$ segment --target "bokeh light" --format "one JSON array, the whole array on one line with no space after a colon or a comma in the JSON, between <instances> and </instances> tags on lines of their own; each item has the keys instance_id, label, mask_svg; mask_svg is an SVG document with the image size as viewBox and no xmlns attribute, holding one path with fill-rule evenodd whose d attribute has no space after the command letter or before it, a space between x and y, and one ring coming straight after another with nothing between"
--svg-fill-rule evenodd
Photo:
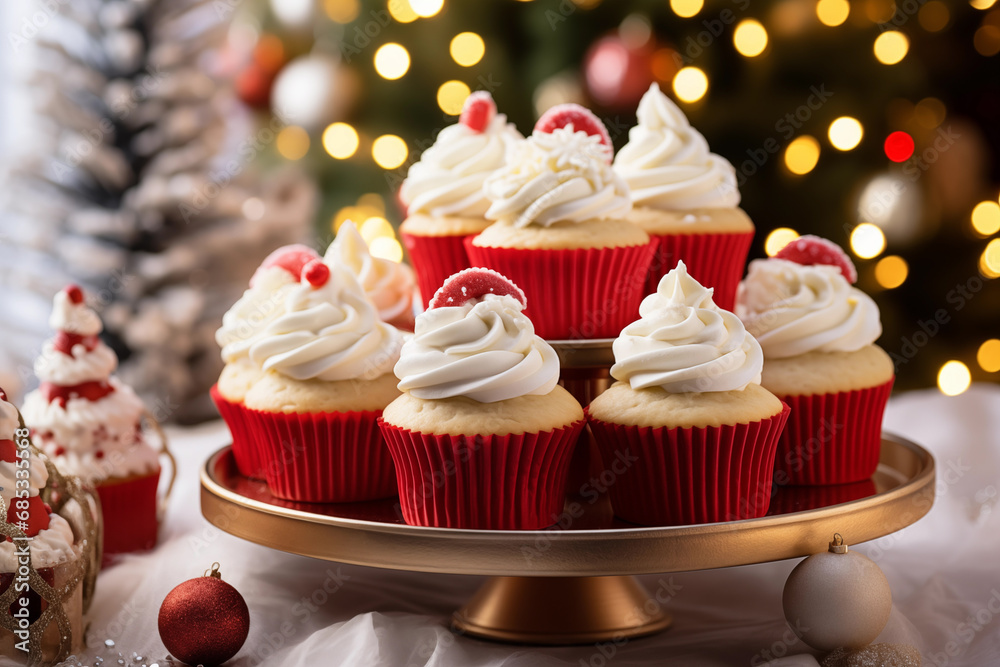
<instances>
[{"instance_id":1,"label":"bokeh light","mask_svg":"<svg viewBox=\"0 0 1000 667\"><path fill-rule=\"evenodd\" d=\"M675 94L680 100L688 103L692 103L701 99L706 93L708 89L708 78L702 70L696 67L685 67L678 71L673 80L672 86Z\"/></svg>"},{"instance_id":2,"label":"bokeh light","mask_svg":"<svg viewBox=\"0 0 1000 667\"><path fill-rule=\"evenodd\" d=\"M450 115L459 115L461 112L466 99L471 93L469 86L462 81L454 80L446 82L439 87L437 93L437 104L441 110Z\"/></svg>"},{"instance_id":3,"label":"bokeh light","mask_svg":"<svg viewBox=\"0 0 1000 667\"><path fill-rule=\"evenodd\" d=\"M784 154L784 161L786 166L793 174L800 175L806 174L813 170L817 164L820 154L820 144L814 137L803 135L792 141L787 147Z\"/></svg>"},{"instance_id":4,"label":"bokeh light","mask_svg":"<svg viewBox=\"0 0 1000 667\"><path fill-rule=\"evenodd\" d=\"M363 222L360 227L359 232L362 237L369 245L376 239L384 237L395 238L395 232L391 224L383 216L372 216Z\"/></svg>"},{"instance_id":5,"label":"bokeh light","mask_svg":"<svg viewBox=\"0 0 1000 667\"><path fill-rule=\"evenodd\" d=\"M689 18L698 14L704 6L704 0L670 0L670 6L673 12L680 17L685 18Z\"/></svg>"},{"instance_id":6,"label":"bokeh light","mask_svg":"<svg viewBox=\"0 0 1000 667\"><path fill-rule=\"evenodd\" d=\"M770 232L766 238L764 248L767 255L771 258L789 243L800 237L794 229L782 227L777 228Z\"/></svg>"},{"instance_id":7,"label":"bokeh light","mask_svg":"<svg viewBox=\"0 0 1000 667\"><path fill-rule=\"evenodd\" d=\"M919 124L926 129L933 129L939 126L945 119L947 112L945 105L941 100L933 97L928 97L918 102L914 108L914 114Z\"/></svg>"},{"instance_id":8,"label":"bokeh light","mask_svg":"<svg viewBox=\"0 0 1000 667\"><path fill-rule=\"evenodd\" d=\"M388 237L378 237L372 241L369 247L369 251L372 256L390 260L398 263L403 260L403 248L397 239Z\"/></svg>"},{"instance_id":9,"label":"bokeh light","mask_svg":"<svg viewBox=\"0 0 1000 667\"><path fill-rule=\"evenodd\" d=\"M444 0L409 0L409 3L413 10L420 18L425 18L433 17L440 12L444 5Z\"/></svg>"},{"instance_id":10,"label":"bokeh light","mask_svg":"<svg viewBox=\"0 0 1000 667\"><path fill-rule=\"evenodd\" d=\"M419 17L410 4L409 0L390 0L387 4L390 15L395 21L405 24L410 23L418 19Z\"/></svg>"},{"instance_id":11,"label":"bokeh light","mask_svg":"<svg viewBox=\"0 0 1000 667\"><path fill-rule=\"evenodd\" d=\"M734 46L740 54L746 57L755 57L763 53L767 46L768 40L768 36L765 28L759 21L752 19L745 19L737 25L733 34L733 38Z\"/></svg>"},{"instance_id":12,"label":"bokeh light","mask_svg":"<svg viewBox=\"0 0 1000 667\"><path fill-rule=\"evenodd\" d=\"M879 35L876 39L874 45L874 53L879 62L888 65L892 65L901 61L907 54L909 47L909 40L904 34L898 31L888 31Z\"/></svg>"},{"instance_id":13,"label":"bokeh light","mask_svg":"<svg viewBox=\"0 0 1000 667\"><path fill-rule=\"evenodd\" d=\"M475 65L482 59L485 53L485 43L481 36L473 32L462 32L455 36L450 43L450 54L455 62L461 66L468 67Z\"/></svg>"},{"instance_id":14,"label":"bokeh light","mask_svg":"<svg viewBox=\"0 0 1000 667\"><path fill-rule=\"evenodd\" d=\"M325 129L322 135L322 143L324 148L329 155L337 159L346 159L354 155L359 146L359 136L355 128L346 123L338 122L330 125Z\"/></svg>"},{"instance_id":15,"label":"bokeh light","mask_svg":"<svg viewBox=\"0 0 1000 667\"><path fill-rule=\"evenodd\" d=\"M902 285L908 277L908 266L906 262L902 257L895 255L890 255L879 260L875 266L875 278L879 285L885 289L893 289Z\"/></svg>"},{"instance_id":16,"label":"bokeh light","mask_svg":"<svg viewBox=\"0 0 1000 667\"><path fill-rule=\"evenodd\" d=\"M1000 339L991 339L984 342L979 348L977 352L977 361L980 367L986 372L993 373L1000 371Z\"/></svg>"},{"instance_id":17,"label":"bokeh light","mask_svg":"<svg viewBox=\"0 0 1000 667\"><path fill-rule=\"evenodd\" d=\"M310 139L308 133L301 127L291 125L282 129L278 134L276 140L276 147L278 151L285 159L294 161L300 159L306 155L310 146Z\"/></svg>"},{"instance_id":18,"label":"bokeh light","mask_svg":"<svg viewBox=\"0 0 1000 667\"><path fill-rule=\"evenodd\" d=\"M848 18L850 11L850 5L848 0L818 0L816 7L816 12L817 16L822 23L827 26L834 27L841 25Z\"/></svg>"},{"instance_id":19,"label":"bokeh light","mask_svg":"<svg viewBox=\"0 0 1000 667\"><path fill-rule=\"evenodd\" d=\"M929 32L937 32L944 29L948 24L950 20L950 11L947 5L940 0L932 0L924 5L918 12L918 21L922 27Z\"/></svg>"},{"instance_id":20,"label":"bokeh light","mask_svg":"<svg viewBox=\"0 0 1000 667\"><path fill-rule=\"evenodd\" d=\"M832 145L839 150L846 151L853 149L859 144L863 136L863 127L857 119L847 116L843 116L833 121L830 126L828 132L829 139Z\"/></svg>"},{"instance_id":21,"label":"bokeh light","mask_svg":"<svg viewBox=\"0 0 1000 667\"><path fill-rule=\"evenodd\" d=\"M373 142L372 149L373 158L378 165L385 169L393 169L399 166L405 162L408 156L408 150L405 142L399 137L395 135L382 135Z\"/></svg>"},{"instance_id":22,"label":"bokeh light","mask_svg":"<svg viewBox=\"0 0 1000 667\"><path fill-rule=\"evenodd\" d=\"M876 257L884 251L886 244L886 240L884 234L880 228L873 224L869 223L861 223L852 230L850 237L850 246L855 255L863 259L870 259Z\"/></svg>"},{"instance_id":23,"label":"bokeh light","mask_svg":"<svg viewBox=\"0 0 1000 667\"><path fill-rule=\"evenodd\" d=\"M359 0L324 0L323 4L324 10L329 18L335 22L342 24L346 24L355 20L358 16L360 12L360 4Z\"/></svg>"},{"instance_id":24,"label":"bokeh light","mask_svg":"<svg viewBox=\"0 0 1000 667\"><path fill-rule=\"evenodd\" d=\"M983 201L976 205L973 210L971 216L971 222L974 229L977 233L983 236L990 236L1000 231L1000 204L993 201Z\"/></svg>"},{"instance_id":25,"label":"bokeh light","mask_svg":"<svg viewBox=\"0 0 1000 667\"><path fill-rule=\"evenodd\" d=\"M908 133L901 131L896 131L889 134L884 143L884 152L889 159L894 162L903 162L909 159L913 155L915 147L914 140Z\"/></svg>"},{"instance_id":26,"label":"bokeh light","mask_svg":"<svg viewBox=\"0 0 1000 667\"><path fill-rule=\"evenodd\" d=\"M410 57L408 52L402 45L390 42L379 47L374 56L374 65L378 74L387 80L396 80L406 74L410 66Z\"/></svg>"},{"instance_id":27,"label":"bokeh light","mask_svg":"<svg viewBox=\"0 0 1000 667\"><path fill-rule=\"evenodd\" d=\"M961 394L967 390L971 383L971 374L967 366L960 361L954 360L950 360L943 365L939 371L937 378L937 383L941 392L948 396L956 396Z\"/></svg>"},{"instance_id":28,"label":"bokeh light","mask_svg":"<svg viewBox=\"0 0 1000 667\"><path fill-rule=\"evenodd\" d=\"M980 272L983 276L991 279L1000 277L1000 238L995 238L988 243L980 258L979 265Z\"/></svg>"},{"instance_id":29,"label":"bokeh light","mask_svg":"<svg viewBox=\"0 0 1000 667\"><path fill-rule=\"evenodd\" d=\"M981 10L986 10L990 8L995 4L996 0L970 0L970 4L973 8Z\"/></svg>"},{"instance_id":30,"label":"bokeh light","mask_svg":"<svg viewBox=\"0 0 1000 667\"><path fill-rule=\"evenodd\" d=\"M973 39L973 46L980 55L988 57L995 55L1000 51L1000 27L993 25L984 25L976 30Z\"/></svg>"}]
</instances>

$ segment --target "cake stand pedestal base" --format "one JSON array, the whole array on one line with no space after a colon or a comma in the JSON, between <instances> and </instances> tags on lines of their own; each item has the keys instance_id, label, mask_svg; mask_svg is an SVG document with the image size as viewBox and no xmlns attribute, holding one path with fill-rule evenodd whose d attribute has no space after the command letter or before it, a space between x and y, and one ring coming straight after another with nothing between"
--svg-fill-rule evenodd
<instances>
[{"instance_id":1,"label":"cake stand pedestal base","mask_svg":"<svg viewBox=\"0 0 1000 667\"><path fill-rule=\"evenodd\" d=\"M671 618L651 596L637 579L631 576L559 577L514 577L498 576L489 578L467 604L453 615L453 628L458 633L489 640L540 645L572 645L639 637L657 633L670 626Z\"/></svg>"}]
</instances>

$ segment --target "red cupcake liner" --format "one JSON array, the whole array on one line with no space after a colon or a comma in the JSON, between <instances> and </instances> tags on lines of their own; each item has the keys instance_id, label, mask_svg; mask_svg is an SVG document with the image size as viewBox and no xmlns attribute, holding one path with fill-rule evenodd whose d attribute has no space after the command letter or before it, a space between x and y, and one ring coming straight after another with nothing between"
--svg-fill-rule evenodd
<instances>
[{"instance_id":1,"label":"red cupcake liner","mask_svg":"<svg viewBox=\"0 0 1000 667\"><path fill-rule=\"evenodd\" d=\"M698 428L658 428L621 425L602 421L587 414L590 426L599 447L605 465L615 476L609 491L615 515L624 520L641 525L684 525L739 520L765 516L770 502L773 467L778 437L790 413L787 404L780 414L770 418L743 424Z\"/></svg>"},{"instance_id":2,"label":"red cupcake liner","mask_svg":"<svg viewBox=\"0 0 1000 667\"><path fill-rule=\"evenodd\" d=\"M895 379L884 384L865 389L838 393L779 397L793 409L788 423L779 441L775 465L775 483L781 485L811 485L842 484L870 479L878 464L881 446L881 430L884 411Z\"/></svg>"},{"instance_id":3,"label":"red cupcake liner","mask_svg":"<svg viewBox=\"0 0 1000 667\"><path fill-rule=\"evenodd\" d=\"M104 555L106 564L111 556L117 554L150 550L156 546L158 527L158 485L160 473L159 467L154 473L120 482L104 483L96 483L96 490L100 498L104 523Z\"/></svg>"},{"instance_id":4,"label":"red cupcake liner","mask_svg":"<svg viewBox=\"0 0 1000 667\"><path fill-rule=\"evenodd\" d=\"M722 309L732 311L735 304L737 288L742 277L754 232L724 233L652 235L656 248L645 289L647 293L655 292L661 277L676 267L679 260L683 260L689 274L704 286L715 288L713 300Z\"/></svg>"},{"instance_id":5,"label":"red cupcake liner","mask_svg":"<svg viewBox=\"0 0 1000 667\"><path fill-rule=\"evenodd\" d=\"M508 530L537 530L554 524L563 509L569 463L584 421L548 431L500 436L459 436L426 434L394 426L380 419L379 424L396 465L402 517L410 525L471 529Z\"/></svg>"},{"instance_id":6,"label":"red cupcake liner","mask_svg":"<svg viewBox=\"0 0 1000 667\"><path fill-rule=\"evenodd\" d=\"M394 465L377 424L382 411L365 411L295 414L272 413L248 409L248 414L264 464L265 479L272 494L283 499L304 502L355 502L393 497L396 493Z\"/></svg>"},{"instance_id":7,"label":"red cupcake liner","mask_svg":"<svg viewBox=\"0 0 1000 667\"><path fill-rule=\"evenodd\" d=\"M448 277L471 266L464 243L465 239L476 235L432 236L419 236L403 232L400 236L408 252L416 277L424 309L426 310L435 293Z\"/></svg>"},{"instance_id":8,"label":"red cupcake liner","mask_svg":"<svg viewBox=\"0 0 1000 667\"><path fill-rule=\"evenodd\" d=\"M472 265L493 269L508 277L524 291L528 305L524 313L532 320L537 335L547 339L584 339L616 337L626 325L638 318L638 307L644 295L647 274L655 248L653 241L645 245L614 248L550 250L542 249L519 249L473 246L470 238L465 244Z\"/></svg>"},{"instance_id":9,"label":"red cupcake liner","mask_svg":"<svg viewBox=\"0 0 1000 667\"><path fill-rule=\"evenodd\" d=\"M242 403L237 403L227 400L219 391L217 385L213 385L210 390L210 395L220 414L230 431L232 439L232 449L235 461L240 474L250 478L263 479L264 460L258 449L255 438L249 423L248 411Z\"/></svg>"}]
</instances>

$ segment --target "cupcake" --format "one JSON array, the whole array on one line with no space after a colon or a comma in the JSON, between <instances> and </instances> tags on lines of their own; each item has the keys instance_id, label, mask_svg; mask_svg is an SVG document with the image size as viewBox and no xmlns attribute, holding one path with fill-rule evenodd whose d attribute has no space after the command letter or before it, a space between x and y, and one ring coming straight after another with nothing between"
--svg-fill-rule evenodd
<instances>
[{"instance_id":1,"label":"cupcake","mask_svg":"<svg viewBox=\"0 0 1000 667\"><path fill-rule=\"evenodd\" d=\"M472 264L493 269L507 276L523 289L533 310L526 311L540 336L547 339L613 338L636 315L653 249L648 233L623 219L632 208L628 188L610 166L611 142L601 121L583 107L572 104L553 107L540 118L531 137L513 148L507 166L485 181L485 192L493 202L485 216L496 222L466 244Z\"/></svg>"},{"instance_id":2,"label":"cupcake","mask_svg":"<svg viewBox=\"0 0 1000 667\"><path fill-rule=\"evenodd\" d=\"M273 495L288 500L311 502L355 502L395 496L395 477L391 459L375 422L384 407L399 395L392 369L398 358L403 336L397 329L381 321L352 272L344 264L314 260L303 267L301 281L286 292L279 315L267 324L249 347L250 360L263 371L246 393L244 404L262 461L266 481Z\"/></svg>"},{"instance_id":3,"label":"cupcake","mask_svg":"<svg viewBox=\"0 0 1000 667\"><path fill-rule=\"evenodd\" d=\"M633 208L626 218L651 234L658 248L649 273L647 292L655 291L660 278L683 260L693 276L706 286L715 288L714 301L723 309L732 310L738 285L754 233L754 227L748 216L738 207L740 199L735 170L723 157L710 153L706 139L691 126L683 112L653 83L640 102L637 112L638 124L629 131L629 142L617 153L613 167L631 189Z\"/></svg>"},{"instance_id":4,"label":"cupcake","mask_svg":"<svg viewBox=\"0 0 1000 667\"><path fill-rule=\"evenodd\" d=\"M867 480L876 470L880 455L882 417L895 378L891 357L874 344L882 332L878 307L870 297L851 285L856 279L856 271L849 257L835 244L814 236L804 236L790 243L773 258L754 260L740 288L736 312L764 349L763 385L792 407L791 417L780 441L776 465L775 482L782 484L839 484Z\"/></svg>"},{"instance_id":5,"label":"cupcake","mask_svg":"<svg viewBox=\"0 0 1000 667\"><path fill-rule=\"evenodd\" d=\"M761 347L736 316L714 304L711 291L689 276L683 260L658 283L657 291L642 300L639 319L626 327L613 344L615 362L610 373L618 381L588 406L588 420L606 466L617 475L609 490L615 515L627 521L645 525L671 525L719 522L765 516L770 501L773 466L778 436L788 416L788 407L759 384L763 362Z\"/></svg>"},{"instance_id":6,"label":"cupcake","mask_svg":"<svg viewBox=\"0 0 1000 667\"><path fill-rule=\"evenodd\" d=\"M339 229L335 239L326 252L326 260L331 263L339 262L349 268L358 279L366 295L375 307L380 319L400 329L412 331L414 320L413 302L414 280L413 271L405 264L371 255L367 244L351 221L346 221Z\"/></svg>"},{"instance_id":7,"label":"cupcake","mask_svg":"<svg viewBox=\"0 0 1000 667\"><path fill-rule=\"evenodd\" d=\"M28 657L29 639L40 638L40 656L32 646L32 656L52 663L83 647L82 600L83 584L73 582L83 575L82 549L69 522L50 508L42 499L42 492L49 482L49 473L43 459L30 446L27 429L23 428L17 411L0 388L0 494L5 504L4 528L17 529L15 533L5 530L6 538L0 540L0 594L5 594L13 584L19 593L9 600L9 609L1 609L0 613L8 615L4 628L19 627L16 631L8 630L0 633L0 655L22 659ZM57 592L63 596L62 608L52 613L44 620L40 618ZM57 591L44 592L29 578L32 570L37 572L45 583ZM67 627L60 627L60 615L68 622Z\"/></svg>"},{"instance_id":8,"label":"cupcake","mask_svg":"<svg viewBox=\"0 0 1000 667\"><path fill-rule=\"evenodd\" d=\"M150 549L156 545L158 526L158 501L157 490L160 473L159 454L144 438L141 422L146 410L141 400L131 388L112 375L118 364L117 356L97 337L103 328L100 318L85 302L82 289L71 285L56 295L50 325L58 334L45 343L33 369L40 382L39 389L26 396L22 413L35 441L63 473L77 476L85 483L93 485L100 496L104 521L104 556Z\"/></svg>"},{"instance_id":9,"label":"cupcake","mask_svg":"<svg viewBox=\"0 0 1000 667\"><path fill-rule=\"evenodd\" d=\"M277 249L267 257L251 278L249 288L224 316L222 325L216 333L216 341L220 345L224 368L216 385L211 388L210 394L220 413L230 430L233 442L233 455L239 472L247 477L263 478L263 464L247 421L244 399L248 390L263 374L262 369L250 359L249 350L267 325L283 313L284 299L291 290L299 285L302 269L308 263L319 259L318 253L303 245L291 245Z\"/></svg>"},{"instance_id":10,"label":"cupcake","mask_svg":"<svg viewBox=\"0 0 1000 667\"><path fill-rule=\"evenodd\" d=\"M441 130L434 144L423 153L420 160L411 166L400 190L400 198L407 208L408 216L400 228L400 234L415 270L424 308L447 277L470 266L463 242L465 238L479 233L490 224L483 216L490 204L482 190L484 181L504 164L509 146L524 140L504 114L499 114L489 92L477 91L467 98L458 123Z\"/></svg>"},{"instance_id":11,"label":"cupcake","mask_svg":"<svg viewBox=\"0 0 1000 667\"><path fill-rule=\"evenodd\" d=\"M502 275L483 269L470 269L450 277L436 294L428 310L417 316L414 336L404 344L395 372L403 394L385 409L380 424L397 469L402 517L410 525L503 530L535 530L554 524L563 507L567 473L572 451L584 422L581 406L558 382L559 362L555 350L537 335L524 312L525 294Z\"/></svg>"}]
</instances>

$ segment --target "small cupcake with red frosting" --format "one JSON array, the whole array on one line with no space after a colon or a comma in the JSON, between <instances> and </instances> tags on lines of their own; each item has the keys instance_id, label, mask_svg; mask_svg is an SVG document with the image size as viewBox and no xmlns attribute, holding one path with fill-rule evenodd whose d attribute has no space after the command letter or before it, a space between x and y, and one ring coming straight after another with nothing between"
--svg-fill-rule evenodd
<instances>
[{"instance_id":1,"label":"small cupcake with red frosting","mask_svg":"<svg viewBox=\"0 0 1000 667\"><path fill-rule=\"evenodd\" d=\"M407 208L407 217L400 228L400 234L415 270L424 308L444 281L452 274L470 266L463 240L484 230L491 223L483 216L491 204L482 190L484 181L504 165L509 148L524 138L498 109L490 94L484 91L476 91L467 98L458 123L442 130L431 147L422 154L420 160L411 166L399 192L400 199Z\"/></svg>"},{"instance_id":2,"label":"small cupcake with red frosting","mask_svg":"<svg viewBox=\"0 0 1000 667\"><path fill-rule=\"evenodd\" d=\"M569 460L584 421L580 404L558 384L560 365L554 349L534 332L533 325L523 312L527 301L521 289L494 271L472 268L450 277L436 294L428 310L417 316L414 336L405 343L395 370L403 394L385 409L380 424L396 465L402 515L409 525L506 530L534 530L553 524L562 510Z\"/></svg>"},{"instance_id":3,"label":"small cupcake with red frosting","mask_svg":"<svg viewBox=\"0 0 1000 667\"><path fill-rule=\"evenodd\" d=\"M156 545L158 525L157 487L161 469L158 452L145 439L141 423L146 410L141 400L130 387L113 375L118 363L116 355L97 337L103 328L99 316L85 303L83 291L78 286L71 286L56 294L50 325L58 334L45 343L34 368L41 386L25 398L23 414L37 445L52 458L62 472L80 477L86 483L94 485L101 499L105 530L104 553L108 555L150 549Z\"/></svg>"},{"instance_id":4,"label":"small cupcake with red frosting","mask_svg":"<svg viewBox=\"0 0 1000 667\"><path fill-rule=\"evenodd\" d=\"M248 288L237 302L224 314L222 325L216 333L216 340L220 347L224 368L217 383L210 391L213 400L231 432L233 457L241 474L255 478L263 478L263 462L248 422L244 400L251 386L263 376L263 369L250 358L250 349L266 327L284 312L284 302L289 293L299 285L303 269L308 263L319 260L319 254L307 246L297 244L278 248L265 259L252 277Z\"/></svg>"},{"instance_id":5,"label":"small cupcake with red frosting","mask_svg":"<svg viewBox=\"0 0 1000 667\"><path fill-rule=\"evenodd\" d=\"M786 246L772 258L753 260L739 290L736 312L760 343L764 354L762 384L791 406L792 412L778 447L775 481L781 484L840 484L866 480L874 473L880 457L882 417L894 382L894 366L888 354L875 344L882 331L878 306L870 297L852 285L858 277L852 261L839 246L817 236L803 236Z\"/></svg>"},{"instance_id":6,"label":"small cupcake with red frosting","mask_svg":"<svg viewBox=\"0 0 1000 667\"><path fill-rule=\"evenodd\" d=\"M466 244L472 265L491 268L507 276L524 290L530 304L526 312L539 335L547 339L579 339L612 337L635 316L642 294L653 249L648 233L624 219L632 207L628 187L611 167L612 145L603 123L589 111L573 103L554 107L541 116L530 138L514 147L506 166L486 181L484 190L492 203L485 216L496 222Z\"/></svg>"}]
</instances>

